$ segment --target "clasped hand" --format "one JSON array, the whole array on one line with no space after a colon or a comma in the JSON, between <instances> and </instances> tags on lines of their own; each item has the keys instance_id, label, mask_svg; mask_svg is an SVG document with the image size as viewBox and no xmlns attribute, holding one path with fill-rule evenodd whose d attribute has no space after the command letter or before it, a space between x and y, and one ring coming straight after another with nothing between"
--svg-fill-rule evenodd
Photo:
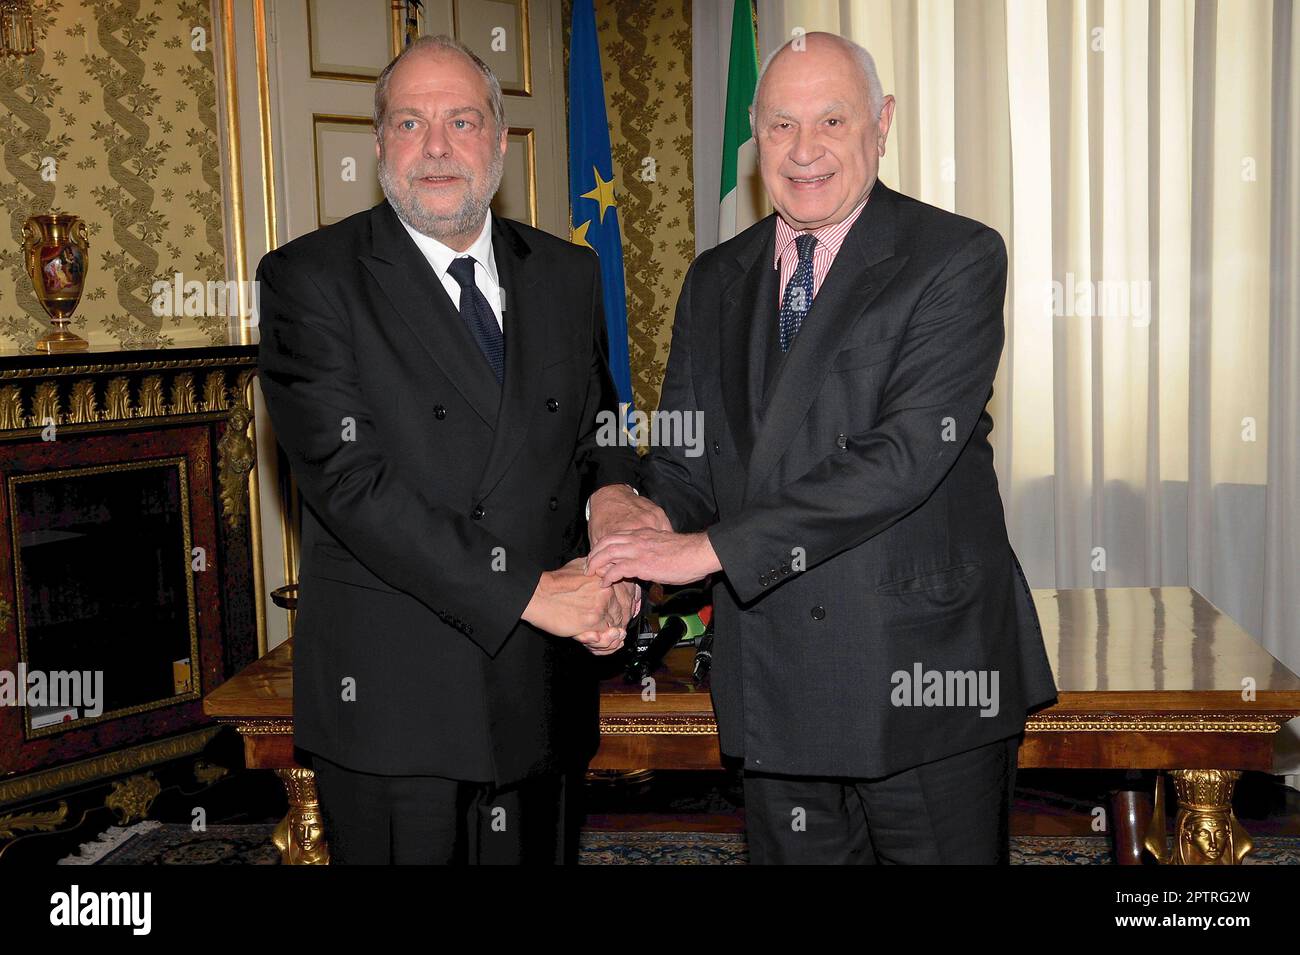
<instances>
[{"instance_id":1,"label":"clasped hand","mask_svg":"<svg viewBox=\"0 0 1300 955\"><path fill-rule=\"evenodd\" d=\"M635 493L628 485L610 485L593 493L588 531L592 549L587 558L578 558L556 571L544 573L524 614L524 620L554 635L574 638L598 656L613 653L622 646L628 621L640 611L640 587L630 581L638 580L672 584L688 584L722 568L705 532L675 534L665 513L659 506Z\"/></svg>"},{"instance_id":2,"label":"clasped hand","mask_svg":"<svg viewBox=\"0 0 1300 955\"><path fill-rule=\"evenodd\" d=\"M706 532L675 533L664 511L656 504L635 494L626 484L600 488L592 497L589 532L592 548L587 560L586 571L600 576L607 585L632 579L665 584L687 584L722 569Z\"/></svg>"},{"instance_id":3,"label":"clasped hand","mask_svg":"<svg viewBox=\"0 0 1300 955\"><path fill-rule=\"evenodd\" d=\"M587 573L584 558L577 558L556 570L543 573L535 592L523 615L524 620L553 635L573 638L597 655L611 654L622 646L629 621L640 610L640 588L630 583L605 582L601 577Z\"/></svg>"}]
</instances>

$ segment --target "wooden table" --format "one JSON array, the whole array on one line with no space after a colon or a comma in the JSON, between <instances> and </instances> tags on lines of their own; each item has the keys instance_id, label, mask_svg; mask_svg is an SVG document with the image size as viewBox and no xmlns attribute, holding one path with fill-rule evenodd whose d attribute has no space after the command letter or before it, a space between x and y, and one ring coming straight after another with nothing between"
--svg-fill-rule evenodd
<instances>
[{"instance_id":1,"label":"wooden table","mask_svg":"<svg viewBox=\"0 0 1300 955\"><path fill-rule=\"evenodd\" d=\"M1242 771L1272 772L1274 738L1283 723L1300 715L1300 678L1278 662L1226 615L1188 587L1083 590L1035 590L1034 595L1060 694L1059 703L1030 717L1018 760L1021 768L1172 770L1178 805L1173 849L1166 849L1162 787L1149 811L1139 793L1119 790L1111 803L1111 826L1121 863L1138 862L1143 844L1164 862L1235 864L1250 850L1250 840L1231 810L1232 790ZM720 758L710 695L690 681L691 649L671 651L666 668L657 672L653 702L618 678L605 682L601 698L601 744L591 769L718 769ZM323 862L328 860L312 774L293 761L291 645L285 643L207 696L204 711L236 726L244 737L247 766L276 770L287 788L290 810L275 837L287 863Z\"/></svg>"}]
</instances>

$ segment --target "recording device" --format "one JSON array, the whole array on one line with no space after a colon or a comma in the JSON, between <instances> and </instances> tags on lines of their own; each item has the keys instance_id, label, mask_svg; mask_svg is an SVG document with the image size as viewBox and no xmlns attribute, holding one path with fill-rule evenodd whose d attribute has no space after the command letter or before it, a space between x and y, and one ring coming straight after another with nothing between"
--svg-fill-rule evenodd
<instances>
[{"instance_id":1,"label":"recording device","mask_svg":"<svg viewBox=\"0 0 1300 955\"><path fill-rule=\"evenodd\" d=\"M646 616L643 612L641 619L641 630L631 650L624 674L625 683L639 684L660 666L666 653L688 634L687 626L681 617L664 618L657 633L649 630Z\"/></svg>"}]
</instances>

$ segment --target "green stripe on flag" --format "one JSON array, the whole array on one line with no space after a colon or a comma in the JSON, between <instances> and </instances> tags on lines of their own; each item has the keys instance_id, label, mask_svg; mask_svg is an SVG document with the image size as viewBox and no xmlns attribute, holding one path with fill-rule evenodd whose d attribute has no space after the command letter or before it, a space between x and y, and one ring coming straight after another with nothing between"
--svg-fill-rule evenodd
<instances>
[{"instance_id":1,"label":"green stripe on flag","mask_svg":"<svg viewBox=\"0 0 1300 955\"><path fill-rule=\"evenodd\" d=\"M750 0L735 0L732 23L724 130L720 196L725 197L737 188L737 157L740 146L752 137L748 113L756 90L758 73L757 50L754 20Z\"/></svg>"}]
</instances>

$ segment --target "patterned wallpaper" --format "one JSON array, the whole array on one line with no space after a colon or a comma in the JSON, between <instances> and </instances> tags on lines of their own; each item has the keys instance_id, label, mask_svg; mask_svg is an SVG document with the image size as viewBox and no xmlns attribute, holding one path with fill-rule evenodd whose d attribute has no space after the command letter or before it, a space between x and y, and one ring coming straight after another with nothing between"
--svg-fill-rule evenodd
<instances>
[{"instance_id":1,"label":"patterned wallpaper","mask_svg":"<svg viewBox=\"0 0 1300 955\"><path fill-rule=\"evenodd\" d=\"M602 60L623 243L633 386L638 409L656 408L665 369L675 308L685 272L694 255L694 217L692 175L691 0L594 0ZM566 36L571 6L565 2Z\"/></svg>"},{"instance_id":2,"label":"patterned wallpaper","mask_svg":"<svg viewBox=\"0 0 1300 955\"><path fill-rule=\"evenodd\" d=\"M8 221L8 241L0 243L0 350L30 349L49 326L24 269L20 247L23 223L28 215L53 211L77 214L86 221L91 243L86 288L72 327L96 349L207 345L226 341L226 317L186 313L183 301L169 304L170 314L156 315L152 285L156 281L220 281L225 275L212 30L207 0L37 0L38 51L31 57L0 61L0 204Z\"/></svg>"}]
</instances>

